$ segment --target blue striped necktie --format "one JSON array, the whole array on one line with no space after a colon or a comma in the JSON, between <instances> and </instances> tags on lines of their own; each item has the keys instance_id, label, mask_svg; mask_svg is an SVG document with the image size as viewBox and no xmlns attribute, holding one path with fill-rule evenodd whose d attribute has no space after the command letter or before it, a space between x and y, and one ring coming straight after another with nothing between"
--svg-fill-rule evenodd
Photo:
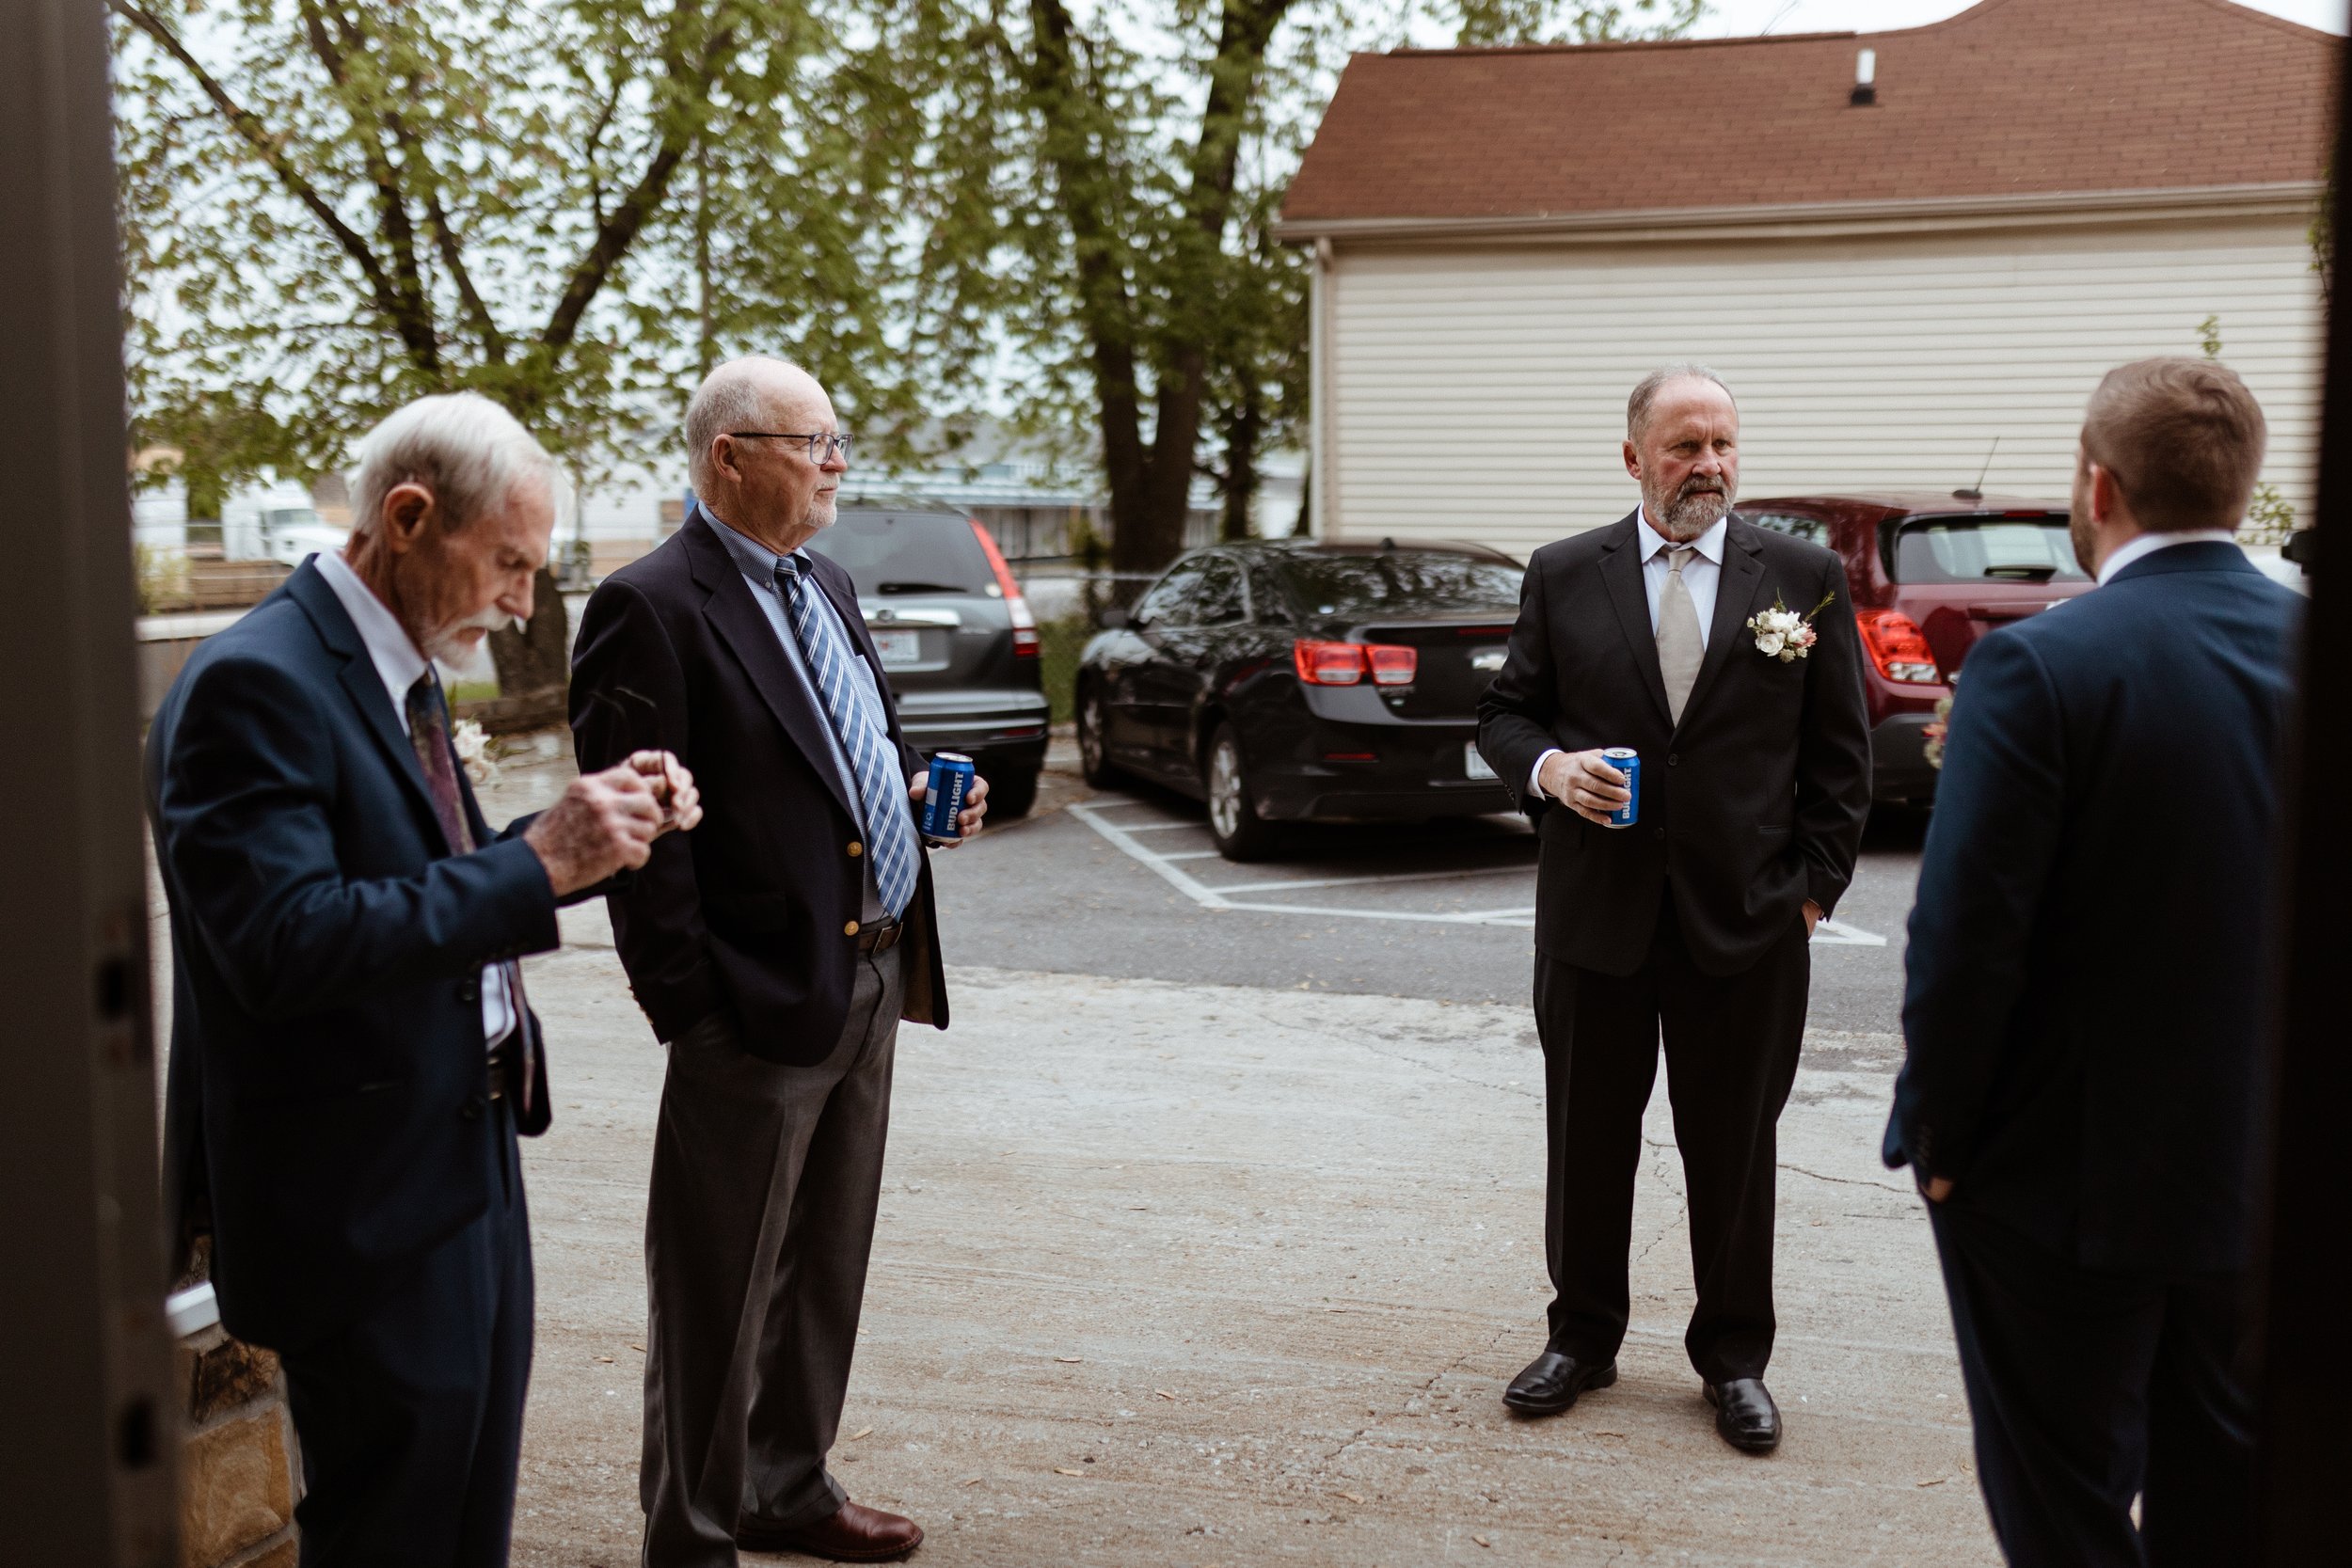
<instances>
[{"instance_id":1,"label":"blue striped necktie","mask_svg":"<svg viewBox=\"0 0 2352 1568\"><path fill-rule=\"evenodd\" d=\"M916 886L920 850L914 831L908 779L899 772L898 750L891 740L875 681L858 678L856 656L840 623L798 555L780 559L776 579L804 657L860 788L874 876L882 905L894 920L903 915Z\"/></svg>"}]
</instances>

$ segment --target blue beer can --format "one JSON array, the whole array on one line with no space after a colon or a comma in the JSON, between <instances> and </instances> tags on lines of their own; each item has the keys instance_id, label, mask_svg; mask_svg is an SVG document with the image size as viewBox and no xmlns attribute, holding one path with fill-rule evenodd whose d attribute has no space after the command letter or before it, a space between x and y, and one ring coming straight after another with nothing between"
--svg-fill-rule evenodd
<instances>
[{"instance_id":1,"label":"blue beer can","mask_svg":"<svg viewBox=\"0 0 2352 1568\"><path fill-rule=\"evenodd\" d=\"M956 840L962 836L958 816L964 809L976 773L975 762L967 755L943 752L934 755L930 762L928 786L920 828L925 836L939 840Z\"/></svg>"},{"instance_id":2,"label":"blue beer can","mask_svg":"<svg viewBox=\"0 0 2352 1568\"><path fill-rule=\"evenodd\" d=\"M1609 816L1609 825L1614 829L1634 826L1639 820L1639 796L1640 758L1636 750L1626 748L1606 748L1601 752L1604 762L1623 773L1627 788L1632 792L1632 799Z\"/></svg>"}]
</instances>

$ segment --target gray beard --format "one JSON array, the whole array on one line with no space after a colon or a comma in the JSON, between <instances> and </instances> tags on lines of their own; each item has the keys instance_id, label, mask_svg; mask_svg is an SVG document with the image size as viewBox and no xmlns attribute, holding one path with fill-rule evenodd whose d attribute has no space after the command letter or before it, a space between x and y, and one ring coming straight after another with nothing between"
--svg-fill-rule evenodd
<instances>
[{"instance_id":1,"label":"gray beard","mask_svg":"<svg viewBox=\"0 0 2352 1568\"><path fill-rule=\"evenodd\" d=\"M1662 505L1653 501L1647 506L1652 522L1663 536L1677 543L1687 543L1699 537L1729 513L1732 499L1727 492L1701 492L1681 496Z\"/></svg>"}]
</instances>

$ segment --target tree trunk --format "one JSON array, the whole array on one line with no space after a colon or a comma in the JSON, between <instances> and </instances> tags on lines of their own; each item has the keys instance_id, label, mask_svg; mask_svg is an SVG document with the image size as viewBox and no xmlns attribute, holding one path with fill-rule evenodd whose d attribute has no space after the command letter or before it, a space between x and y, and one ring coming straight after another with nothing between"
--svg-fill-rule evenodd
<instances>
[{"instance_id":1,"label":"tree trunk","mask_svg":"<svg viewBox=\"0 0 2352 1568\"><path fill-rule=\"evenodd\" d=\"M1263 419L1254 387L1245 394L1242 405L1230 420L1225 433L1226 463L1220 485L1223 502L1220 537L1228 543L1253 537L1251 508L1260 484L1257 458Z\"/></svg>"},{"instance_id":2,"label":"tree trunk","mask_svg":"<svg viewBox=\"0 0 2352 1568\"><path fill-rule=\"evenodd\" d=\"M555 721L562 720L562 696L568 685L569 634L566 608L551 568L543 567L535 576L533 610L525 630L519 634L509 626L491 631L489 642L502 698L554 697Z\"/></svg>"},{"instance_id":3,"label":"tree trunk","mask_svg":"<svg viewBox=\"0 0 2352 1568\"><path fill-rule=\"evenodd\" d=\"M1034 53L1027 63L1028 95L1046 124L1045 153L1074 245L1082 327L1089 340L1112 527L1111 566L1120 573L1156 573L1182 551L1202 410L1209 334L1197 310L1163 330L1152 438L1148 451L1142 440L1136 317L1128 279L1115 261L1112 209L1125 173L1110 168L1088 132L1101 106L1089 101L1073 55L1074 27L1062 0L1031 0ZM1262 77L1268 39L1292 0L1224 0L1216 55L1212 63L1184 206L1209 278L1229 220L1240 146L1248 110Z\"/></svg>"}]
</instances>

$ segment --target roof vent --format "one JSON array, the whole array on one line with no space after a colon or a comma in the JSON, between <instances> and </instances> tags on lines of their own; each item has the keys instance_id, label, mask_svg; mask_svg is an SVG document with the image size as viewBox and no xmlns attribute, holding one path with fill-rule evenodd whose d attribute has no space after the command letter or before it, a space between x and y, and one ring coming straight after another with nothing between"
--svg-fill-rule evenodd
<instances>
[{"instance_id":1,"label":"roof vent","mask_svg":"<svg viewBox=\"0 0 2352 1568\"><path fill-rule=\"evenodd\" d=\"M1868 48L1859 50L1856 65L1856 75L1850 101L1852 106L1870 106L1877 104L1877 90L1875 86L1876 50Z\"/></svg>"}]
</instances>

